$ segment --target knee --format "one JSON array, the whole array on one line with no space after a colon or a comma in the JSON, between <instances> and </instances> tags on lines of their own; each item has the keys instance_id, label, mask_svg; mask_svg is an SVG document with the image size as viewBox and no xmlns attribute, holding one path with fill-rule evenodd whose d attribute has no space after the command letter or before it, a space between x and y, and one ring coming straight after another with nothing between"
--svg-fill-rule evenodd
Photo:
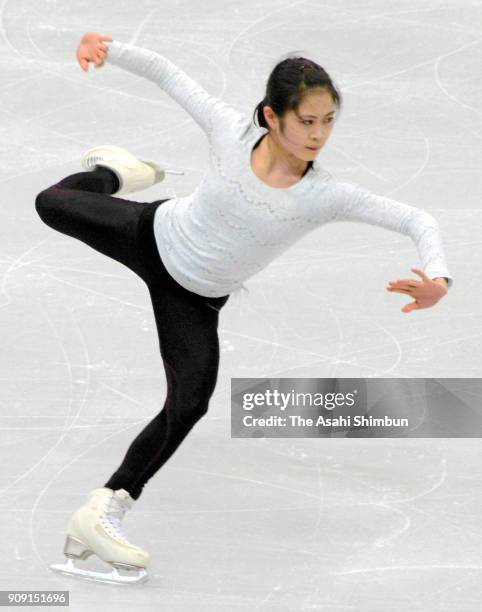
<instances>
[{"instance_id":1,"label":"knee","mask_svg":"<svg viewBox=\"0 0 482 612\"><path fill-rule=\"evenodd\" d=\"M36 197L35 202L35 208L39 216L43 221L46 213L48 200L49 200L48 195L49 189L41 191Z\"/></svg>"},{"instance_id":2,"label":"knee","mask_svg":"<svg viewBox=\"0 0 482 612\"><path fill-rule=\"evenodd\" d=\"M35 202L35 208L39 216L43 222L50 226L54 225L54 199L55 197L52 191L52 186L40 192L36 197Z\"/></svg>"},{"instance_id":3,"label":"knee","mask_svg":"<svg viewBox=\"0 0 482 612\"><path fill-rule=\"evenodd\" d=\"M219 359L219 353L215 349L204 351L202 355L190 355L188 359L183 359L181 367L174 367L170 364L180 361L179 357L175 360L167 357L163 354L164 364L168 389L167 405L171 406L170 414L183 425L191 426L208 412L209 403L215 389L218 375Z\"/></svg>"},{"instance_id":4,"label":"knee","mask_svg":"<svg viewBox=\"0 0 482 612\"><path fill-rule=\"evenodd\" d=\"M175 407L176 418L185 426L191 426L207 414L211 397L214 391L216 378L211 375L203 380L202 383L194 384L192 380L188 383L177 389Z\"/></svg>"},{"instance_id":5,"label":"knee","mask_svg":"<svg viewBox=\"0 0 482 612\"><path fill-rule=\"evenodd\" d=\"M191 427L207 414L208 408L209 400L202 400L195 403L180 405L176 411L176 417L179 422L185 426Z\"/></svg>"}]
</instances>

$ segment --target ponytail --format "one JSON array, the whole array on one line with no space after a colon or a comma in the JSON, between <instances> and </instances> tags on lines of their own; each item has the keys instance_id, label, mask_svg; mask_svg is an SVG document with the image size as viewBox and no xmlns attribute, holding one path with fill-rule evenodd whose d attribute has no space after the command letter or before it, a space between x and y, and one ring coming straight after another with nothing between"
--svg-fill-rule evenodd
<instances>
[{"instance_id":1,"label":"ponytail","mask_svg":"<svg viewBox=\"0 0 482 612\"><path fill-rule=\"evenodd\" d=\"M269 127L264 115L263 109L267 104L266 96L256 107L255 109L255 113L258 124L261 127L269 129Z\"/></svg>"}]
</instances>

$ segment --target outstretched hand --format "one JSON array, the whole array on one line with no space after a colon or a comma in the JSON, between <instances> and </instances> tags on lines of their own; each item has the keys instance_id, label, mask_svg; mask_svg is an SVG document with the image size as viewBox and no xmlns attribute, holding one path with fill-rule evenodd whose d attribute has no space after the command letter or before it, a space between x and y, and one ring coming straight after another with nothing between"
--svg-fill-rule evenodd
<instances>
[{"instance_id":1,"label":"outstretched hand","mask_svg":"<svg viewBox=\"0 0 482 612\"><path fill-rule=\"evenodd\" d=\"M414 310L428 308L435 305L448 291L443 285L431 279L419 268L410 269L422 278L421 281L413 279L403 279L395 281L389 281L390 287L386 287L388 291L404 293L414 298L415 301L405 305L400 311L408 313Z\"/></svg>"},{"instance_id":2,"label":"outstretched hand","mask_svg":"<svg viewBox=\"0 0 482 612\"><path fill-rule=\"evenodd\" d=\"M76 53L78 62L83 70L87 72L89 67L89 62L94 62L96 68L100 68L103 64L108 52L108 47L102 41L111 41L113 40L111 36L107 36L92 32L87 32L82 38Z\"/></svg>"}]
</instances>

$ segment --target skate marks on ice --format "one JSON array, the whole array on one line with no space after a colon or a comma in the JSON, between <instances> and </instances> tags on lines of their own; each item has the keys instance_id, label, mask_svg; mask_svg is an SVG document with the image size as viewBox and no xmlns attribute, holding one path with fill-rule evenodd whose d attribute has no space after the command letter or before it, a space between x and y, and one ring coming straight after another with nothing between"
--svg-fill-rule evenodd
<instances>
[{"instance_id":1,"label":"skate marks on ice","mask_svg":"<svg viewBox=\"0 0 482 612\"><path fill-rule=\"evenodd\" d=\"M210 415L226 415L224 391L231 376L452 376L477 376L482 305L479 284L464 271L464 262L481 259L478 167L480 163L480 90L473 77L480 45L480 6L428 1L403 6L379 1L365 6L295 2L229 3L222 9L183 5L189 20L170 2L161 12L148 0L131 8L125 2L120 13L101 3L92 8L97 23L112 24L114 36L162 51L172 50L181 65L195 77L202 57L209 56L202 79L217 94L248 112L262 98L262 77L280 53L304 47L336 75L346 101L344 115L321 161L338 176L427 209L440 221L448 261L463 292L454 291L443 307L404 317L399 311L406 298L380 294L384 281L407 273L407 262L416 263L413 245L402 237L348 224L313 233L251 282L251 296L239 312L235 303L223 309L221 327L221 376ZM46 386L30 388L8 362L2 370L13 388L2 402L3 436L28 442L30 460L11 460L12 444L4 446L8 480L3 502L9 527L4 543L11 552L0 570L6 585L38 586L38 577L63 550L64 521L91 484L107 444L113 463L152 411L158 396L144 401L140 391L153 370L131 360L122 378L115 366L127 357L117 344L96 340L99 321L115 320L121 333L141 332L135 313L149 305L140 291L133 297L122 291L126 279L101 275L116 269L100 262L88 283L68 266L87 252L74 245L64 250L61 239L46 238L32 212L32 194L75 168L80 153L96 139L131 146L191 171L181 181L171 180L180 196L193 188L206 165L204 136L182 110L132 76L97 71L84 78L67 56L86 16L75 1L66 13L60 2L3 1L0 14L5 55L2 107L5 148L1 155L4 229L0 273L13 264L3 279L2 314L17 308L32 329L39 326L56 344L35 333L27 337L12 315L3 318L30 359L28 368L44 373ZM226 436L225 421L207 418L147 493L145 533L163 553L156 560L156 575L147 586L168 584L151 602L189 612L342 610L431 612L444 607L478 612L480 574L478 558L480 454L470 441L386 441L380 444L320 447L303 440L251 441L249 449ZM37 407L32 422L41 424L56 386L54 411L60 411L66 429L53 428L48 439L43 431L7 431L7 416L24 418ZM95 416L102 406L93 393L101 383L113 394L102 399L115 421L109 426ZM32 298L29 273L47 272L45 288L34 290L31 312L20 304ZM100 121L74 121L83 104L96 104ZM173 530L164 542L160 508L167 512ZM123 588L125 609L134 609L139 600ZM53 83L63 96L53 109L48 97ZM75 588L79 609L89 605L87 591ZM50 269L44 256L56 254L64 269ZM103 596L104 610L119 610L119 602ZM64 306L52 311L52 302L66 288ZM48 369L47 362L66 362L61 372ZM134 345L140 353L150 351L147 340ZM97 267L96 259L84 257L84 268ZM152 199L161 199L165 193L151 189ZM17 261L33 243L39 248ZM91 366L105 362L110 372Z\"/></svg>"}]
</instances>

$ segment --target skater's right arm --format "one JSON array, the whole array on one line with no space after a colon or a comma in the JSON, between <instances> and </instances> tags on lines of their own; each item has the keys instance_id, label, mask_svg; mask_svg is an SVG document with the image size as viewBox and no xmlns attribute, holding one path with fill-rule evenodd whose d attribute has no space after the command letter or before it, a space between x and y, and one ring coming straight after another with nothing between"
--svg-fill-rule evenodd
<instances>
[{"instance_id":1,"label":"skater's right arm","mask_svg":"<svg viewBox=\"0 0 482 612\"><path fill-rule=\"evenodd\" d=\"M136 46L113 41L111 37L90 32L84 35L77 51L77 58L82 68L87 71L89 61L94 62L97 68L101 67L105 60L139 76L147 78L160 86L166 93L183 107L209 136L216 124L226 127L226 122L237 120L245 121L243 115L236 109L219 98L211 95L206 90L171 61L158 53ZM108 46L104 42L110 42Z\"/></svg>"}]
</instances>

